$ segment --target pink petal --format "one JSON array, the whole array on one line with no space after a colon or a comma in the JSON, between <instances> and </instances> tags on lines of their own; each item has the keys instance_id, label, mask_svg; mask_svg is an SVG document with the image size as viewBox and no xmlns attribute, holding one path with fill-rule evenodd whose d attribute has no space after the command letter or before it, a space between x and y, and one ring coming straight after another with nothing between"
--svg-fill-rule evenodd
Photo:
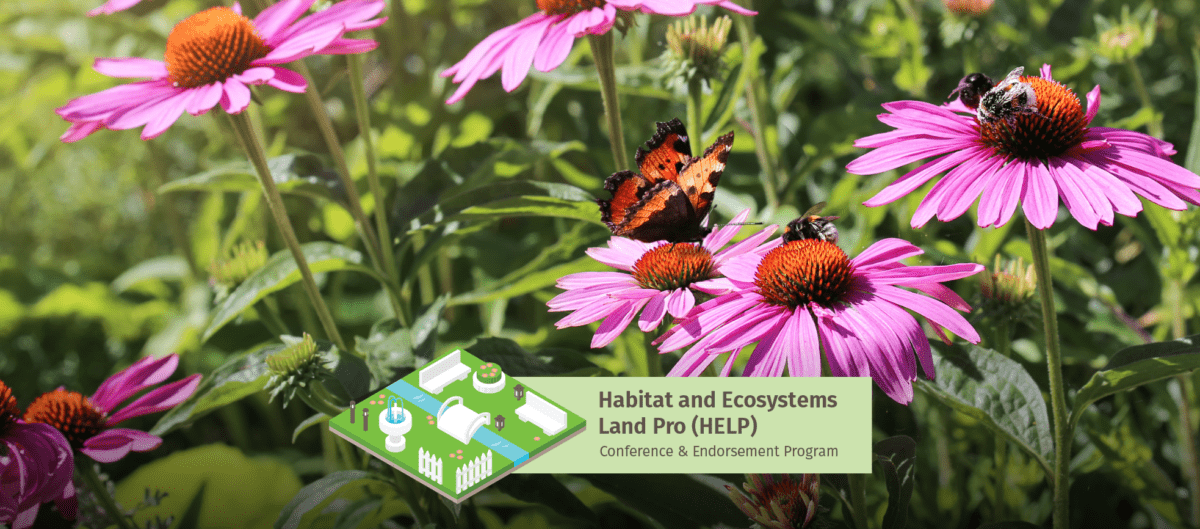
<instances>
[{"instance_id":1,"label":"pink petal","mask_svg":"<svg viewBox=\"0 0 1200 529\"><path fill-rule=\"evenodd\" d=\"M639 317L639 329L644 332L651 332L658 328L662 321L666 313L666 302L667 292L659 292L650 299Z\"/></svg>"},{"instance_id":2,"label":"pink petal","mask_svg":"<svg viewBox=\"0 0 1200 529\"><path fill-rule=\"evenodd\" d=\"M714 253L721 249L733 239L741 228L740 224L744 222L749 217L750 209L745 209L737 215L727 224L713 231L705 237L702 243L702 247Z\"/></svg>"},{"instance_id":3,"label":"pink petal","mask_svg":"<svg viewBox=\"0 0 1200 529\"><path fill-rule=\"evenodd\" d=\"M569 55L577 35L571 29L571 24L564 22L553 23L548 29L536 53L534 61L534 67L543 72L548 72L560 65Z\"/></svg>"},{"instance_id":4,"label":"pink petal","mask_svg":"<svg viewBox=\"0 0 1200 529\"><path fill-rule=\"evenodd\" d=\"M510 92L516 89L527 76L533 63L537 48L546 32L555 21L555 18L547 18L537 24L531 25L524 29L509 45L502 68L501 83L504 90Z\"/></svg>"},{"instance_id":5,"label":"pink petal","mask_svg":"<svg viewBox=\"0 0 1200 529\"><path fill-rule=\"evenodd\" d=\"M624 308L616 310L603 321L593 337L591 344L591 348L599 348L604 347L610 344L628 327L636 313L646 304L645 300L639 301L631 302Z\"/></svg>"},{"instance_id":6,"label":"pink petal","mask_svg":"<svg viewBox=\"0 0 1200 529\"><path fill-rule=\"evenodd\" d=\"M973 343L978 343L980 337L973 328L959 313L939 302L925 297L893 286L873 284L868 281L869 285L868 291L881 298L902 307L909 309L942 326L959 336Z\"/></svg>"},{"instance_id":7,"label":"pink petal","mask_svg":"<svg viewBox=\"0 0 1200 529\"><path fill-rule=\"evenodd\" d=\"M157 412L172 408L188 399L195 391L200 383L201 375L195 374L181 380L160 387L147 393L109 418L107 425L114 425L130 418Z\"/></svg>"},{"instance_id":8,"label":"pink petal","mask_svg":"<svg viewBox=\"0 0 1200 529\"><path fill-rule=\"evenodd\" d=\"M973 138L965 137L956 140L944 139L916 139L899 142L879 148L865 154L847 165L846 170L851 173L861 175L871 175L880 173L906 165L932 156L936 156L971 147L976 144Z\"/></svg>"},{"instance_id":9,"label":"pink petal","mask_svg":"<svg viewBox=\"0 0 1200 529\"><path fill-rule=\"evenodd\" d=\"M674 318L683 318L691 311L695 304L695 300L694 296L690 290L686 288L677 289L669 293L666 299L666 304L667 310Z\"/></svg>"},{"instance_id":10,"label":"pink petal","mask_svg":"<svg viewBox=\"0 0 1200 529\"><path fill-rule=\"evenodd\" d=\"M1044 230L1052 225L1057 215L1058 209L1058 191L1047 168L1038 161L1032 161L1024 164L1026 177L1022 203L1025 216L1035 228Z\"/></svg>"},{"instance_id":11,"label":"pink petal","mask_svg":"<svg viewBox=\"0 0 1200 529\"><path fill-rule=\"evenodd\" d=\"M1024 163L1018 160L1010 160L1008 164L998 170L993 178L987 185L980 201L978 211L978 226L983 227L994 225L998 226L1002 225L1009 219L1016 208L1023 188L1024 172L1023 167Z\"/></svg>"},{"instance_id":12,"label":"pink petal","mask_svg":"<svg viewBox=\"0 0 1200 529\"><path fill-rule=\"evenodd\" d=\"M175 371L180 360L176 353L157 358L148 356L140 359L130 366L122 370L105 380L90 398L91 402L106 413L110 413L122 402L143 389L156 385L168 379Z\"/></svg>"},{"instance_id":13,"label":"pink petal","mask_svg":"<svg viewBox=\"0 0 1200 529\"><path fill-rule=\"evenodd\" d=\"M919 188L932 178L957 165L981 155L987 150L982 147L976 146L952 153L932 161L928 162L898 178L870 199L862 204L871 207L881 206L892 202Z\"/></svg>"},{"instance_id":14,"label":"pink petal","mask_svg":"<svg viewBox=\"0 0 1200 529\"><path fill-rule=\"evenodd\" d=\"M1093 120L1098 112L1101 100L1100 86L1096 85L1086 96L1086 102L1087 106L1084 125L1090 124Z\"/></svg>"},{"instance_id":15,"label":"pink petal","mask_svg":"<svg viewBox=\"0 0 1200 529\"><path fill-rule=\"evenodd\" d=\"M141 58L99 58L94 61L93 67L96 71L104 75L117 78L164 78L169 76L165 63L161 61Z\"/></svg>"},{"instance_id":16,"label":"pink petal","mask_svg":"<svg viewBox=\"0 0 1200 529\"><path fill-rule=\"evenodd\" d=\"M80 451L99 463L111 463L119 460L126 456L130 451L144 452L152 450L161 445L162 439L148 433L136 430L121 428L115 428L106 430L86 440Z\"/></svg>"},{"instance_id":17,"label":"pink petal","mask_svg":"<svg viewBox=\"0 0 1200 529\"><path fill-rule=\"evenodd\" d=\"M271 39L283 29L291 24L308 11L315 0L283 0L265 9L254 18L253 25L258 31L260 36L265 40Z\"/></svg>"},{"instance_id":18,"label":"pink petal","mask_svg":"<svg viewBox=\"0 0 1200 529\"><path fill-rule=\"evenodd\" d=\"M224 110L231 114L235 114L240 113L246 109L251 99L251 93L248 87L240 81L233 78L229 78L223 84L224 90L224 94L220 102Z\"/></svg>"},{"instance_id":19,"label":"pink petal","mask_svg":"<svg viewBox=\"0 0 1200 529\"><path fill-rule=\"evenodd\" d=\"M87 16L95 16L103 14L110 14L127 9L141 2L141 0L110 0L102 5L87 12Z\"/></svg>"}]
</instances>

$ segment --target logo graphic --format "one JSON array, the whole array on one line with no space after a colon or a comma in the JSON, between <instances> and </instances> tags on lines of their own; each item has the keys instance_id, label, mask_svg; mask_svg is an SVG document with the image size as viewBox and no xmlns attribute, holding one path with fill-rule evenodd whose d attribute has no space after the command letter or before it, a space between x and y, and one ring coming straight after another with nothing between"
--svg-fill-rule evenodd
<instances>
[{"instance_id":1,"label":"logo graphic","mask_svg":"<svg viewBox=\"0 0 1200 529\"><path fill-rule=\"evenodd\" d=\"M484 361L462 350L456 350L436 360L360 402L330 421L330 430L378 458L418 480L455 502L461 502L525 463L584 430L587 421L539 394L527 381L507 376L498 364Z\"/></svg>"}]
</instances>

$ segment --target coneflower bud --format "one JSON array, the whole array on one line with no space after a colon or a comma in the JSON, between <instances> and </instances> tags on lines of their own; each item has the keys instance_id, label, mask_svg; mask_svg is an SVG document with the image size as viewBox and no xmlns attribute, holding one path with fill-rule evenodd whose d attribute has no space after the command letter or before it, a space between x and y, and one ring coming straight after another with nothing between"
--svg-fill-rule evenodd
<instances>
[{"instance_id":1,"label":"coneflower bud","mask_svg":"<svg viewBox=\"0 0 1200 529\"><path fill-rule=\"evenodd\" d=\"M1033 265L1025 266L1020 258L1002 267L1001 258L997 254L992 274L980 274L981 290L984 299L1015 307L1027 303L1033 296L1036 291L1036 275Z\"/></svg>"},{"instance_id":2,"label":"coneflower bud","mask_svg":"<svg viewBox=\"0 0 1200 529\"><path fill-rule=\"evenodd\" d=\"M742 485L749 497L730 485L726 485L731 500L753 521L766 528L775 529L798 529L809 527L815 517L819 500L819 474L800 474L798 480L787 474L778 477L770 474L750 474L745 476L749 482Z\"/></svg>"},{"instance_id":3,"label":"coneflower bud","mask_svg":"<svg viewBox=\"0 0 1200 529\"><path fill-rule=\"evenodd\" d=\"M976 17L981 16L989 12L994 4L994 0L944 0L945 7L951 12L959 16Z\"/></svg>"},{"instance_id":4,"label":"coneflower bud","mask_svg":"<svg viewBox=\"0 0 1200 529\"><path fill-rule=\"evenodd\" d=\"M696 78L708 80L718 77L724 68L723 55L729 32L733 21L727 16L718 17L710 27L703 17L688 17L672 24L668 29L666 36L667 51L664 55L669 69L686 81Z\"/></svg>"},{"instance_id":5,"label":"coneflower bud","mask_svg":"<svg viewBox=\"0 0 1200 529\"><path fill-rule=\"evenodd\" d=\"M233 286L243 281L253 273L264 266L268 258L268 254L262 241L245 241L231 249L228 256L212 262L209 268L211 278L213 282L226 286Z\"/></svg>"},{"instance_id":6,"label":"coneflower bud","mask_svg":"<svg viewBox=\"0 0 1200 529\"><path fill-rule=\"evenodd\" d=\"M1128 5L1122 6L1120 20L1112 20L1096 15L1095 22L1098 34L1096 50L1099 55L1115 63L1119 63L1136 58L1145 49L1153 43L1156 33L1157 11L1146 5L1141 6L1131 14Z\"/></svg>"},{"instance_id":7,"label":"coneflower bud","mask_svg":"<svg viewBox=\"0 0 1200 529\"><path fill-rule=\"evenodd\" d=\"M327 353L321 352L312 337L306 333L300 338L285 336L281 337L286 347L266 358L265 362L271 375L265 387L270 391L271 401L282 392L284 406L295 397L298 391L308 392L309 386L331 375L329 365L332 360Z\"/></svg>"}]
</instances>

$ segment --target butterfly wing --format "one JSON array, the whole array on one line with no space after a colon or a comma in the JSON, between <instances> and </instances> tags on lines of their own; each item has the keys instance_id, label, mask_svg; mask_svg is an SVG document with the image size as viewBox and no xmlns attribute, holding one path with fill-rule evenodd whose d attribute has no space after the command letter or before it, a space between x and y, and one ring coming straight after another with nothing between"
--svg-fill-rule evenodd
<instances>
[{"instance_id":1,"label":"butterfly wing","mask_svg":"<svg viewBox=\"0 0 1200 529\"><path fill-rule=\"evenodd\" d=\"M701 236L700 220L683 190L673 181L664 181L656 184L644 193L642 199L626 209L624 217L617 223L609 223L610 230L616 235L647 242L662 240L673 242L681 242L695 240Z\"/></svg>"},{"instance_id":2,"label":"butterfly wing","mask_svg":"<svg viewBox=\"0 0 1200 529\"><path fill-rule=\"evenodd\" d=\"M621 171L608 176L603 187L613 195L612 200L597 200L601 211L601 220L617 235L618 226L622 223L631 207L641 201L646 191L654 185L641 175L630 171Z\"/></svg>"},{"instance_id":3,"label":"butterfly wing","mask_svg":"<svg viewBox=\"0 0 1200 529\"><path fill-rule=\"evenodd\" d=\"M714 144L707 148L701 157L691 159L682 167L676 180L680 188L686 195L698 221L703 219L710 210L715 191L726 165L726 161L734 140L734 133L731 132L718 138Z\"/></svg>"},{"instance_id":4,"label":"butterfly wing","mask_svg":"<svg viewBox=\"0 0 1200 529\"><path fill-rule=\"evenodd\" d=\"M648 181L655 184L665 180L676 181L683 166L687 164L692 158L689 140L686 129L680 119L676 118L670 121L657 123L657 131L643 147L639 147L635 154L635 162L641 172Z\"/></svg>"}]
</instances>

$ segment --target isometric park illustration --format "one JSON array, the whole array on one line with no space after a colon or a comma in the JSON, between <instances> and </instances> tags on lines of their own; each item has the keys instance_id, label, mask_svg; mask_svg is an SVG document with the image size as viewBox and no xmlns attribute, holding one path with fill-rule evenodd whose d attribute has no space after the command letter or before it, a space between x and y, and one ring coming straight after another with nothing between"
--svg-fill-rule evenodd
<instances>
[{"instance_id":1,"label":"isometric park illustration","mask_svg":"<svg viewBox=\"0 0 1200 529\"><path fill-rule=\"evenodd\" d=\"M482 360L460 349L443 356L359 402L330 421L331 431L432 488L453 501L461 502L525 463L586 429L586 420L540 394L526 382L506 374L500 365Z\"/></svg>"}]
</instances>

